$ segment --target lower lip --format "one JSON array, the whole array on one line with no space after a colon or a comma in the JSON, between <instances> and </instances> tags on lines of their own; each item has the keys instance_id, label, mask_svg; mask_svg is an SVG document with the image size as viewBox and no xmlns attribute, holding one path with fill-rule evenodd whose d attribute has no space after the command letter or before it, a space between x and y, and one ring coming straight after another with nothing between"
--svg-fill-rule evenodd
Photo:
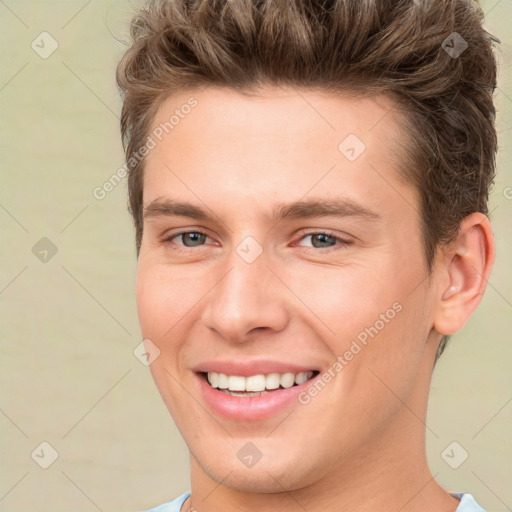
<instances>
[{"instance_id":1,"label":"lower lip","mask_svg":"<svg viewBox=\"0 0 512 512\"><path fill-rule=\"evenodd\" d=\"M309 387L316 378L315 377L299 385L293 386L289 388L272 391L267 394L261 396L245 397L239 397L230 395L212 387L201 374L196 374L199 384L200 390L204 400L211 410L218 414L227 418L245 421L256 421L269 417L292 404L299 405L298 395Z\"/></svg>"}]
</instances>

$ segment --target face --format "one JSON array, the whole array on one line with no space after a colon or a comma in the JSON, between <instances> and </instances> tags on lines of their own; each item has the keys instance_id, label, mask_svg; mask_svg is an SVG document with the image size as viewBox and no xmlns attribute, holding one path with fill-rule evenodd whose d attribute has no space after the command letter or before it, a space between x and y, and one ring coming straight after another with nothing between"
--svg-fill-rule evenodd
<instances>
[{"instance_id":1,"label":"face","mask_svg":"<svg viewBox=\"0 0 512 512\"><path fill-rule=\"evenodd\" d=\"M425 429L409 409L424 406L432 362L424 355L432 337L432 297L421 240L418 193L398 172L400 132L389 99L351 99L319 92L268 88L259 96L244 96L218 87L172 96L161 107L154 121L153 134L177 111L184 113L147 155L144 180L144 231L138 264L137 299L142 332L150 350L160 354L150 366L156 384L190 450L193 461L209 478L235 489L264 492L299 489L344 471L355 471L354 461L385 451L407 433Z\"/></svg>"}]
</instances>

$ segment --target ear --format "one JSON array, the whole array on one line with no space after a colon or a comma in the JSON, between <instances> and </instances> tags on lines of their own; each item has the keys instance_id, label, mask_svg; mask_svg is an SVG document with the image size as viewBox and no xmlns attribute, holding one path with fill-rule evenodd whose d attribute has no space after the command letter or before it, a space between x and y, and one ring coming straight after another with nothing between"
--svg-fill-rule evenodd
<instances>
[{"instance_id":1,"label":"ear","mask_svg":"<svg viewBox=\"0 0 512 512\"><path fill-rule=\"evenodd\" d=\"M437 307L435 312L434 325L435 330L443 335L449 335L461 330L473 313L480 302L486 287L495 256L495 244L489 219L481 213L472 213L461 222L459 233L456 239L445 246L439 259L440 273L439 287L436 291Z\"/></svg>"}]
</instances>

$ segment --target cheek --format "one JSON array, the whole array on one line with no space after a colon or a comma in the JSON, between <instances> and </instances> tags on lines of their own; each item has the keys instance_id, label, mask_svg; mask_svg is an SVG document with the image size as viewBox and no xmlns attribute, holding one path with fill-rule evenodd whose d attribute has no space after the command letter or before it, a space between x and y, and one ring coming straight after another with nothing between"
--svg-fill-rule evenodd
<instances>
[{"instance_id":1,"label":"cheek","mask_svg":"<svg viewBox=\"0 0 512 512\"><path fill-rule=\"evenodd\" d=\"M148 259L140 259L137 270L136 289L137 308L143 339L149 339L160 349L160 355L150 367L157 383L170 379L168 375L162 374L157 377L157 373L165 367L176 375L180 372L182 367L186 366L184 359L190 349L187 342L197 325L197 309L203 304L202 299L205 293L204 285L205 281L198 272L189 273L183 268L173 268ZM171 382L171 388L175 385Z\"/></svg>"},{"instance_id":2,"label":"cheek","mask_svg":"<svg viewBox=\"0 0 512 512\"><path fill-rule=\"evenodd\" d=\"M325 339L339 340L339 345L331 348L338 349L343 349L347 341L352 339L362 332L378 323L379 331L383 330L381 315L385 315L386 321L397 316L392 304L403 299L402 291L403 285L398 279L391 279L392 269L381 270L371 263L367 265L354 265L345 267L318 267L306 273L289 274L288 281L292 283L291 287L297 296L313 313L312 317L319 327L321 333L325 333ZM381 280L380 275L387 275L389 279Z\"/></svg>"},{"instance_id":3,"label":"cheek","mask_svg":"<svg viewBox=\"0 0 512 512\"><path fill-rule=\"evenodd\" d=\"M176 381L179 375L180 361L182 354L182 332L186 325L184 321L179 321L190 307L183 294L187 289L180 280L174 280L168 275L169 271L156 263L150 262L149 258L139 257L137 270L136 289L137 308L143 338L151 340L160 350L159 355L149 367L153 378L165 404L168 408L172 416L179 415L180 400L175 398L180 396L180 388Z\"/></svg>"},{"instance_id":4,"label":"cheek","mask_svg":"<svg viewBox=\"0 0 512 512\"><path fill-rule=\"evenodd\" d=\"M166 315L162 314L165 309L165 288L162 282L157 279L154 270L149 265L145 266L139 261L137 272L136 289L136 297L138 314L143 336L151 339L159 337L163 332Z\"/></svg>"},{"instance_id":5,"label":"cheek","mask_svg":"<svg viewBox=\"0 0 512 512\"><path fill-rule=\"evenodd\" d=\"M410 288L406 287L387 292L383 290L381 296L376 298L382 306L373 311L365 320L358 316L359 325L355 329L359 332L351 339L356 341L361 349L347 368L346 379L347 384L355 394L359 395L360 403L356 407L366 403L372 405L368 410L378 411L382 418L390 419L401 406L402 402L407 402L410 396L415 393L417 379L421 373L427 337L430 329L430 320L425 305L426 298L420 289L408 296ZM359 343L362 334L365 344ZM363 406L360 413L365 414Z\"/></svg>"},{"instance_id":6,"label":"cheek","mask_svg":"<svg viewBox=\"0 0 512 512\"><path fill-rule=\"evenodd\" d=\"M362 265L343 268L322 269L299 276L293 276L293 289L314 314L310 316L331 352L333 359L346 354L347 366L343 371L351 382L359 372L359 368L370 376L369 368L386 374L387 378L408 380L406 373L413 372L421 356L430 327L427 299L417 279L419 268L407 267L382 258L379 265Z\"/></svg>"},{"instance_id":7,"label":"cheek","mask_svg":"<svg viewBox=\"0 0 512 512\"><path fill-rule=\"evenodd\" d=\"M151 338L162 339L170 337L178 322L194 304L193 296L194 292L189 279L177 278L178 272L172 272L164 266L139 259L136 283L136 294L137 306L141 328L144 336Z\"/></svg>"}]
</instances>

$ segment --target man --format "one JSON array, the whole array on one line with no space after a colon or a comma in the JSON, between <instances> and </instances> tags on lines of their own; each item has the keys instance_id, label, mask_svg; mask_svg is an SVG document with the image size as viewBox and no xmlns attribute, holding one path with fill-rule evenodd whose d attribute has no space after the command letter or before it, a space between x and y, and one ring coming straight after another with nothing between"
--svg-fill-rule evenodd
<instances>
[{"instance_id":1,"label":"man","mask_svg":"<svg viewBox=\"0 0 512 512\"><path fill-rule=\"evenodd\" d=\"M487 212L488 191L493 178L496 143L492 94L497 83L491 36L481 27L482 12L471 0L439 0L435 2L370 0L172 0L150 2L132 21L133 43L118 66L117 79L123 95L122 131L129 171L130 208L135 221L138 259L137 298L140 321L155 382L191 453L191 491L154 511L196 510L200 512L258 511L443 512L482 511L470 494L446 492L431 476L425 456L425 421L432 369L449 336L462 328L481 300L494 258L494 244Z\"/></svg>"}]
</instances>

